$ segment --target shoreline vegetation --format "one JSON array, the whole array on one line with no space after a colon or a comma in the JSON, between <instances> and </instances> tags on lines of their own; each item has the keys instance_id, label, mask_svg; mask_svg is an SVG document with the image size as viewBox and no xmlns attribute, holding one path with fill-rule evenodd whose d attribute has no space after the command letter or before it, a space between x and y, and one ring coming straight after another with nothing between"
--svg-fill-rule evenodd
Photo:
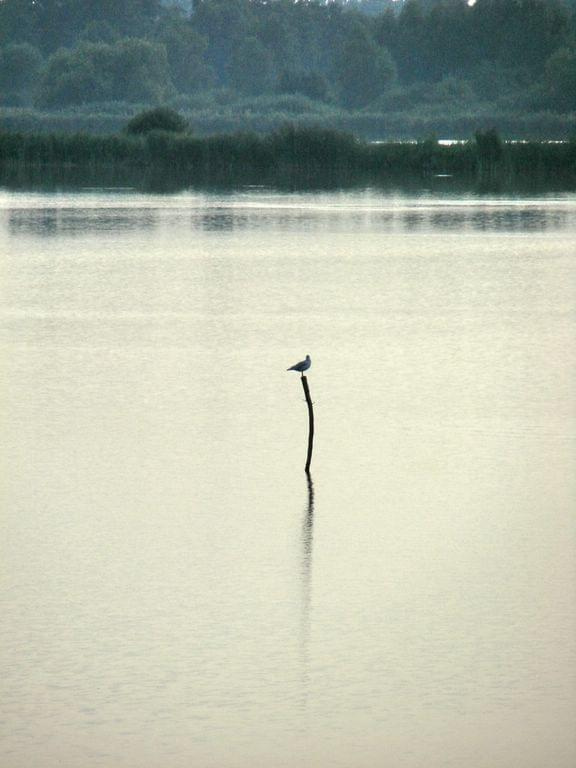
<instances>
[{"instance_id":1,"label":"shoreline vegetation","mask_svg":"<svg viewBox=\"0 0 576 768\"><path fill-rule=\"evenodd\" d=\"M236 180L262 178L293 172L310 177L317 175L347 176L360 175L377 180L404 174L435 176L444 174L484 180L496 179L503 180L537 178L542 180L562 178L572 186L576 179L576 139L564 142L504 142L494 129L476 133L474 138L463 142L444 144L433 138L415 142L368 142L349 133L319 127L288 124L268 134L243 133L196 136L190 133L155 130L142 134L119 133L110 135L25 133L0 131L0 170L4 176L9 170L84 168L93 171L111 169L119 172L152 169L158 174L197 181L232 177Z\"/></svg>"},{"instance_id":2,"label":"shoreline vegetation","mask_svg":"<svg viewBox=\"0 0 576 768\"><path fill-rule=\"evenodd\" d=\"M428 136L465 140L477 130L486 130L496 126L503 138L532 141L568 141L576 129L576 112L563 114L549 110L530 110L522 113L501 111L477 105L473 108L457 110L441 101L428 108L397 110L392 106L384 111L374 110L352 111L316 101L301 95L286 94L282 96L241 99L220 105L197 98L193 106L190 99L167 102L168 107L184 115L194 128L195 135L208 137L219 134L252 133L264 135L277 131L289 123L351 133L368 141L379 140L409 142ZM35 134L74 134L109 135L121 132L127 121L142 112L153 108L148 104L103 103L46 111L28 108L0 106L0 132Z\"/></svg>"},{"instance_id":3,"label":"shoreline vegetation","mask_svg":"<svg viewBox=\"0 0 576 768\"><path fill-rule=\"evenodd\" d=\"M395 143L414 142L424 147L426 136L463 141L496 127L503 140L529 141L534 149L505 151L499 167L516 172L527 164L556 170L553 150L536 150L537 142L570 141L576 130L576 0L237 0L132 0L128 2L61 0L0 0L0 134L58 135L46 140L53 149L40 149L42 139L29 139L21 155L66 155L65 163L86 162L78 133L101 137L106 162L132 162L146 168L160 163L155 148L161 140L150 138L141 146L110 138L138 113L156 107L179 111L194 128L194 135L167 141L166 155L176 155L197 173L201 167L215 174L214 152L221 151L221 166L226 167L251 144L247 162L255 165L252 150L265 168L285 167L287 154L280 139L287 123L297 124L302 131L342 132L358 137L354 153L347 152L347 164L379 173L391 163L402 168L436 163L460 166L465 151L434 152L390 149ZM359 145L382 140L388 149L370 150ZM68 149L60 134L70 135Z\"/></svg>"}]
</instances>

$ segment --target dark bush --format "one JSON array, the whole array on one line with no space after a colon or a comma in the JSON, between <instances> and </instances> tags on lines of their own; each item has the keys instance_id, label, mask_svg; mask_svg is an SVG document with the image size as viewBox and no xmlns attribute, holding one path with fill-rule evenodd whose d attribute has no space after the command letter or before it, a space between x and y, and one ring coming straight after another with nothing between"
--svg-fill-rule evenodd
<instances>
[{"instance_id":1,"label":"dark bush","mask_svg":"<svg viewBox=\"0 0 576 768\"><path fill-rule=\"evenodd\" d=\"M175 111L164 107L151 109L138 114L127 123L125 130L128 134L147 134L153 131L165 131L178 133L182 133L188 131L188 124L185 118Z\"/></svg>"},{"instance_id":2,"label":"dark bush","mask_svg":"<svg viewBox=\"0 0 576 768\"><path fill-rule=\"evenodd\" d=\"M497 163L503 158L503 143L496 129L492 128L483 132L478 130L475 135L476 146L479 158L484 161L490 163Z\"/></svg>"}]
</instances>

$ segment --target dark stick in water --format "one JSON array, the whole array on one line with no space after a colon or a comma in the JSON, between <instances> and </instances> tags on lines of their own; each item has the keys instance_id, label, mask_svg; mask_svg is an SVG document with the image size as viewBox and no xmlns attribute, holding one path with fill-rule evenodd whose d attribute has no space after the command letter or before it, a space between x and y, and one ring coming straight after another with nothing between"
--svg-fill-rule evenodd
<instances>
[{"instance_id":1,"label":"dark stick in water","mask_svg":"<svg viewBox=\"0 0 576 768\"><path fill-rule=\"evenodd\" d=\"M302 374L301 379L308 408L309 420L309 424L308 447L305 471L308 475L310 472L310 467L312 456L314 432L314 418L313 407L310 395L310 393L306 376Z\"/></svg>"}]
</instances>

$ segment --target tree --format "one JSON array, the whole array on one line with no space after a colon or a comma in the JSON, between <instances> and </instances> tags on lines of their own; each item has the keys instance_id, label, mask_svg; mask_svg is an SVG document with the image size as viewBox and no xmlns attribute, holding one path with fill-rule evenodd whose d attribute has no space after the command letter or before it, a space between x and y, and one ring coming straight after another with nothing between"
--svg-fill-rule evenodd
<instances>
[{"instance_id":1,"label":"tree","mask_svg":"<svg viewBox=\"0 0 576 768\"><path fill-rule=\"evenodd\" d=\"M336 77L340 89L341 99L344 105L351 108L361 108L373 101L387 89L393 81L396 75L396 69L390 53L386 48L380 47L368 34L355 31L343 44L336 60Z\"/></svg>"},{"instance_id":2,"label":"tree","mask_svg":"<svg viewBox=\"0 0 576 768\"><path fill-rule=\"evenodd\" d=\"M428 72L426 63L423 59L423 53L425 49L427 32L425 17L422 9L417 0L405 0L396 24L396 31L390 48L397 64L401 80L408 83L427 79Z\"/></svg>"},{"instance_id":3,"label":"tree","mask_svg":"<svg viewBox=\"0 0 576 768\"><path fill-rule=\"evenodd\" d=\"M496 129L492 128L483 132L479 131L475 134L476 147L481 169L486 170L492 169L503 159L504 149L503 144Z\"/></svg>"},{"instance_id":4,"label":"tree","mask_svg":"<svg viewBox=\"0 0 576 768\"><path fill-rule=\"evenodd\" d=\"M6 45L5 49L0 49L0 92L5 103L16 104L24 104L32 101L32 95L38 79L39 74L43 65L43 59L38 49L28 43Z\"/></svg>"},{"instance_id":5,"label":"tree","mask_svg":"<svg viewBox=\"0 0 576 768\"><path fill-rule=\"evenodd\" d=\"M104 21L90 21L79 35L78 40L80 42L96 42L113 43L117 42L120 36L116 29L108 22Z\"/></svg>"},{"instance_id":6,"label":"tree","mask_svg":"<svg viewBox=\"0 0 576 768\"><path fill-rule=\"evenodd\" d=\"M434 81L453 74L460 75L472 65L474 50L474 35L471 10L464 0L444 0L441 4L433 6L426 20L426 33L422 42L422 62L426 67L427 72L426 79Z\"/></svg>"},{"instance_id":7,"label":"tree","mask_svg":"<svg viewBox=\"0 0 576 768\"><path fill-rule=\"evenodd\" d=\"M245 0L196 0L192 20L193 28L208 40L208 45L205 57L208 64L213 67L220 82L226 84L230 73L232 53L242 41L253 35L254 20L252 4Z\"/></svg>"},{"instance_id":8,"label":"tree","mask_svg":"<svg viewBox=\"0 0 576 768\"><path fill-rule=\"evenodd\" d=\"M296 67L298 60L298 41L296 31L290 22L290 18L284 6L280 4L269 4L262 7L258 14L258 24L256 30L256 36L271 54L276 72L280 72L283 68Z\"/></svg>"},{"instance_id":9,"label":"tree","mask_svg":"<svg viewBox=\"0 0 576 768\"><path fill-rule=\"evenodd\" d=\"M173 89L169 76L166 50L164 46L143 40L126 38L112 45L101 43L83 43L73 50L61 49L49 58L41 89L41 103L47 106L61 106L103 101L119 101L151 103L163 100Z\"/></svg>"},{"instance_id":10,"label":"tree","mask_svg":"<svg viewBox=\"0 0 576 768\"><path fill-rule=\"evenodd\" d=\"M166 46L141 39L125 38L117 43L113 48L115 58L114 77L114 98L131 102L153 103L162 101L173 92L173 85L170 78Z\"/></svg>"},{"instance_id":11,"label":"tree","mask_svg":"<svg viewBox=\"0 0 576 768\"><path fill-rule=\"evenodd\" d=\"M545 73L546 85L555 102L561 109L572 110L576 109L576 47L564 47L557 50L549 59L546 64Z\"/></svg>"},{"instance_id":12,"label":"tree","mask_svg":"<svg viewBox=\"0 0 576 768\"><path fill-rule=\"evenodd\" d=\"M164 7L163 0L0 0L0 45L12 42L29 42L37 46L46 54L51 54L61 47L72 47L77 44L84 30L91 24L104 24L113 29L118 37L151 37L156 22L162 15ZM91 42L110 39L90 37Z\"/></svg>"},{"instance_id":13,"label":"tree","mask_svg":"<svg viewBox=\"0 0 576 768\"><path fill-rule=\"evenodd\" d=\"M231 86L244 94L253 95L259 95L269 90L272 86L273 78L272 55L256 37L248 37L241 40L234 49L229 66L229 81Z\"/></svg>"},{"instance_id":14,"label":"tree","mask_svg":"<svg viewBox=\"0 0 576 768\"><path fill-rule=\"evenodd\" d=\"M543 67L545 62L553 52L567 41L570 31L569 12L562 0L479 0L470 10L473 23L475 58L497 62L502 65L511 67L526 66L536 69Z\"/></svg>"},{"instance_id":15,"label":"tree","mask_svg":"<svg viewBox=\"0 0 576 768\"><path fill-rule=\"evenodd\" d=\"M44 106L65 106L71 104L81 104L90 101L102 101L107 99L108 95L106 87L104 73L98 73L94 63L97 45L103 47L102 54L105 54L108 47L103 44L84 44L75 51L60 49L48 59L46 70L41 84L39 101Z\"/></svg>"},{"instance_id":16,"label":"tree","mask_svg":"<svg viewBox=\"0 0 576 768\"><path fill-rule=\"evenodd\" d=\"M40 0L33 0L37 6L42 47L46 52L52 52L63 46L74 46L82 32L91 22L106 23L121 37L130 36L140 38L149 36L162 10L161 0Z\"/></svg>"},{"instance_id":17,"label":"tree","mask_svg":"<svg viewBox=\"0 0 576 768\"><path fill-rule=\"evenodd\" d=\"M140 113L130 120L124 129L128 134L137 135L147 134L155 130L180 133L188 130L188 124L185 118L175 111L164 107L154 108Z\"/></svg>"},{"instance_id":18,"label":"tree","mask_svg":"<svg viewBox=\"0 0 576 768\"><path fill-rule=\"evenodd\" d=\"M207 39L196 31L181 11L172 8L160 22L156 31L156 39L166 46L171 79L178 91L184 93L193 93L213 86L216 80L214 69L203 59L207 48Z\"/></svg>"},{"instance_id":19,"label":"tree","mask_svg":"<svg viewBox=\"0 0 576 768\"><path fill-rule=\"evenodd\" d=\"M0 46L18 42L28 42L34 45L39 45L38 5L32 0L1 0L0 5Z\"/></svg>"}]
</instances>

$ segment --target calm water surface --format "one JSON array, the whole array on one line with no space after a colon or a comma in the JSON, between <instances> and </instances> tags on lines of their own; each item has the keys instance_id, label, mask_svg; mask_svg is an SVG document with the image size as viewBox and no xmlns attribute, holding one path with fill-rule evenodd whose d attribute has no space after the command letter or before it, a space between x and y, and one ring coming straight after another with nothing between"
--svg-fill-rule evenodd
<instances>
[{"instance_id":1,"label":"calm water surface","mask_svg":"<svg viewBox=\"0 0 576 768\"><path fill-rule=\"evenodd\" d=\"M234 193L147 195L128 190L35 193L0 191L1 363L3 464L0 610L2 768L572 768L576 763L576 522L576 406L576 196L570 194L519 198L361 192L281 193L256 188ZM313 359L309 379L318 423L311 486L304 475L307 417L298 375L284 370L309 352Z\"/></svg>"}]
</instances>

